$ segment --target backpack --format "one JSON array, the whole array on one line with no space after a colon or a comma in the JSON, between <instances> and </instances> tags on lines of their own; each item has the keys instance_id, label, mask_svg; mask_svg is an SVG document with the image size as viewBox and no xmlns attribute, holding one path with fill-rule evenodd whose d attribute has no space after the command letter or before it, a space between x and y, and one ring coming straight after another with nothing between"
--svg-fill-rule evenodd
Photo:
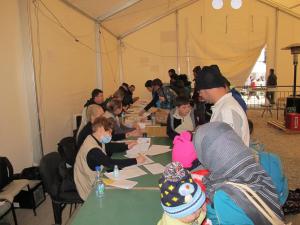
<instances>
[{"instance_id":1,"label":"backpack","mask_svg":"<svg viewBox=\"0 0 300 225\"><path fill-rule=\"evenodd\" d=\"M77 149L75 141L76 140L72 137L64 137L58 144L58 151L60 155L66 162L66 163L72 167L74 165L77 153Z\"/></svg>"},{"instance_id":2,"label":"backpack","mask_svg":"<svg viewBox=\"0 0 300 225\"><path fill-rule=\"evenodd\" d=\"M258 158L260 164L270 177L271 177L272 181L276 188L276 191L278 195L280 204L283 205L285 202L288 196L289 191L288 188L288 184L287 179L284 174L282 168L282 166L280 158L276 155L275 154L263 151L255 151L255 153Z\"/></svg>"},{"instance_id":3,"label":"backpack","mask_svg":"<svg viewBox=\"0 0 300 225\"><path fill-rule=\"evenodd\" d=\"M8 159L7 157L0 157L0 190L1 190L13 180L13 169L12 165Z\"/></svg>"}]
</instances>

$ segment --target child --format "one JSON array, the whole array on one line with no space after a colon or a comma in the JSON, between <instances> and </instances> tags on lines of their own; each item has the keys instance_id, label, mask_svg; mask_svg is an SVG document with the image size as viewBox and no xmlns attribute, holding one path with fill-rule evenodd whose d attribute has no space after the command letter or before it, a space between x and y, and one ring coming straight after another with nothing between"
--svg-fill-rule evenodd
<instances>
[{"instance_id":1,"label":"child","mask_svg":"<svg viewBox=\"0 0 300 225\"><path fill-rule=\"evenodd\" d=\"M166 166L164 173L159 181L159 185L161 194L161 204L163 208L164 213L157 225L192 225L201 224L205 220L206 214L205 194L197 184L193 180L189 171L185 170L179 162L172 162Z\"/></svg>"},{"instance_id":2,"label":"child","mask_svg":"<svg viewBox=\"0 0 300 225\"><path fill-rule=\"evenodd\" d=\"M201 187L202 191L205 191L205 187L202 182L202 178L208 174L208 170L202 169L197 169L195 172L195 169L200 167L202 165L201 164L198 159L197 156L194 146L192 142L192 136L191 132L185 131L184 131L174 138L173 144L172 157L172 161L175 162L180 162L184 168L190 171L194 171L190 174L192 174L192 177L197 184Z\"/></svg>"}]
</instances>

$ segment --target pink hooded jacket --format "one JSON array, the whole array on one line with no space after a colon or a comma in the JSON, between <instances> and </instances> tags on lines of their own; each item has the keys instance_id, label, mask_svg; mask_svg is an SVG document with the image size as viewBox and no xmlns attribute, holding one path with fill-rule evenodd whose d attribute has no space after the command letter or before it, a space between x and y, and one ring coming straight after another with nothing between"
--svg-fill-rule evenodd
<instances>
[{"instance_id":1,"label":"pink hooded jacket","mask_svg":"<svg viewBox=\"0 0 300 225\"><path fill-rule=\"evenodd\" d=\"M192 140L192 136L191 133L187 131L184 131L174 138L173 142L172 161L176 161L181 163L182 164L184 168L189 168L192 166L192 162L196 159L197 159L197 155L193 144L191 138Z\"/></svg>"}]
</instances>

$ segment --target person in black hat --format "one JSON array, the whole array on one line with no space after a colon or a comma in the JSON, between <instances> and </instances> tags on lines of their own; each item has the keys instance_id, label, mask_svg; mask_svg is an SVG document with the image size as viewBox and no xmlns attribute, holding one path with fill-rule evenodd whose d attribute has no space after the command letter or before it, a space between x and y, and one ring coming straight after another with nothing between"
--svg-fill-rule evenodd
<instances>
[{"instance_id":1,"label":"person in black hat","mask_svg":"<svg viewBox=\"0 0 300 225\"><path fill-rule=\"evenodd\" d=\"M235 131L242 139L246 146L249 146L250 137L247 117L244 111L237 101L233 98L232 93L226 91L226 86L224 80L224 76L222 75L220 70L217 65L212 65L203 67L200 74L197 78L196 83L196 88L199 92L199 94L206 102L214 104L212 107L212 114L210 122L217 121L224 122L230 125Z\"/></svg>"}]
</instances>

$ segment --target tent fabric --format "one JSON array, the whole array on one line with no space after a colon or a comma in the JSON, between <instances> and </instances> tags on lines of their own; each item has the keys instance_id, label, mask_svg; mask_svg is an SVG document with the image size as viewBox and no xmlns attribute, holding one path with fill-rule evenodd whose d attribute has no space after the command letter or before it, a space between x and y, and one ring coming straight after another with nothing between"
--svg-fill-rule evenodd
<instances>
[{"instance_id":1,"label":"tent fabric","mask_svg":"<svg viewBox=\"0 0 300 225\"><path fill-rule=\"evenodd\" d=\"M187 73L192 79L192 69L196 65L218 64L224 73L234 85L242 84L255 62L262 48L266 46L266 61L267 69L274 68L278 78L278 85L291 85L293 81L293 72L292 57L289 51L283 51L282 48L293 43L299 43L300 31L299 13L300 1L284 0L243 0L243 7L234 11L230 6L230 0L224 0L224 7L219 10L212 10L211 0L193 0L189 1L177 0L112 0L108 1L100 0L12 0L3 2L0 16L4 34L0 37L2 50L0 57L3 62L1 69L3 80L0 91L3 96L1 123L5 128L0 136L2 145L1 154L9 157L17 171L38 161L38 157L35 153L37 144L40 140L38 134L42 135L44 154L56 150L58 141L64 137L72 135L74 116L81 112L84 103L90 96L90 91L102 83L105 97L112 94L122 81L137 85L135 94L144 98L152 96L144 89L144 81L159 77L165 82L169 81L167 70L173 67L179 73ZM29 122L37 119L31 112L37 108L31 99L36 93L38 97L41 131ZM33 86L29 70L34 64L37 92ZM136 30L137 26L141 29L128 35L128 32ZM99 26L96 21L101 21L99 34ZM135 13L135 8L142 12ZM300 78L296 82L300 86ZM118 39L121 34L124 38ZM32 49L29 45L31 39Z\"/></svg>"},{"instance_id":2,"label":"tent fabric","mask_svg":"<svg viewBox=\"0 0 300 225\"><path fill-rule=\"evenodd\" d=\"M99 0L62 0L64 1L80 10L100 22L117 37L119 37L129 31L135 30L140 25L147 21L158 17L168 11L171 11L186 4L196 2L189 0L129 0L115 0L111 1ZM294 14L300 18L300 0L258 0L270 6L273 6ZM198 0L201 2L205 2L211 5L212 0ZM243 4L247 3L250 0L243 0ZM225 5L231 1L225 0L224 6Z\"/></svg>"}]
</instances>

